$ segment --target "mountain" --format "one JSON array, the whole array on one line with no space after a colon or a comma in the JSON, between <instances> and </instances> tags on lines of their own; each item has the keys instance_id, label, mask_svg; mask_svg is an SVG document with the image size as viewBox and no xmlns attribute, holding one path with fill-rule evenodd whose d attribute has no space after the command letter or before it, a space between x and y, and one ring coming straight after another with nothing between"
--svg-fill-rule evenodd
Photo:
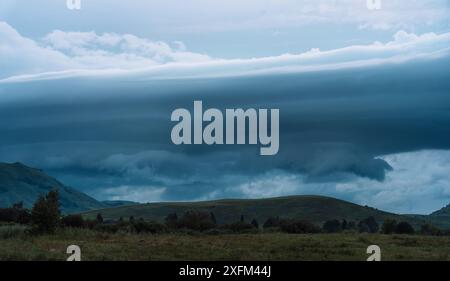
<instances>
[{"instance_id":1,"label":"mountain","mask_svg":"<svg viewBox=\"0 0 450 281\"><path fill-rule=\"evenodd\" d=\"M432 216L437 217L440 216L449 216L450 218L450 204L445 207L437 211L436 211L429 215Z\"/></svg>"},{"instance_id":2,"label":"mountain","mask_svg":"<svg viewBox=\"0 0 450 281\"><path fill-rule=\"evenodd\" d=\"M102 204L106 206L104 207L114 207L127 206L141 204L136 202L131 201L117 200L108 200L106 201L101 201Z\"/></svg>"},{"instance_id":3,"label":"mountain","mask_svg":"<svg viewBox=\"0 0 450 281\"><path fill-rule=\"evenodd\" d=\"M22 201L26 208L31 208L33 204L40 194L45 194L54 189L58 189L60 194L61 209L63 213L71 213L103 208L108 206L83 193L64 185L60 182L38 169L28 167L20 163L8 164L4 163L0 163L0 207L9 207L13 204Z\"/></svg>"},{"instance_id":4,"label":"mountain","mask_svg":"<svg viewBox=\"0 0 450 281\"><path fill-rule=\"evenodd\" d=\"M121 217L126 218L133 216L136 218L141 218L163 222L168 213L177 213L179 216L189 210L200 210L214 213L216 219L219 224L237 222L243 214L246 221L250 222L253 218L263 224L267 218L272 217L303 219L320 225L327 220L335 219L351 221L358 221L373 216L377 221L381 222L388 218L394 219L398 221L407 221L417 227L424 223L427 219L399 215L382 211L366 206L362 206L341 200L327 197L317 196L291 196L285 197L265 199L225 200L194 202L151 203L129 206L125 206L105 209L100 211L104 218L117 220ZM94 218L98 212L84 212L84 216L90 218Z\"/></svg>"}]
</instances>

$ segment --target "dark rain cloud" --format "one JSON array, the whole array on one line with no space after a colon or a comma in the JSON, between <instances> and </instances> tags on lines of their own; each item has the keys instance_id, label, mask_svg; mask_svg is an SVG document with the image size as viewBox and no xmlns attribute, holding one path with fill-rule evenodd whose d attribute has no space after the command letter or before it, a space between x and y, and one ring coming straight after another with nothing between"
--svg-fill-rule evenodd
<instances>
[{"instance_id":1,"label":"dark rain cloud","mask_svg":"<svg viewBox=\"0 0 450 281\"><path fill-rule=\"evenodd\" d=\"M138 76L83 78L73 78L5 84L0 85L2 100L0 104L0 161L14 162L19 161L44 169L67 183L91 194L102 196L102 188L118 186L162 186L166 188L160 200L189 200L209 196L214 191L220 191L220 196L240 196L225 189L231 185L238 185L272 171L302 175L307 183L337 182L358 176L382 182L392 167L377 156L424 149L450 149L450 78L450 59L446 57L438 60L410 62L336 71L324 71L299 74L277 74L231 78L147 80ZM192 110L194 100L202 100L205 108L280 108L280 152L274 157L259 156L259 146L176 146L171 143L170 132L173 125L169 118L174 109L182 107Z\"/></svg>"}]
</instances>

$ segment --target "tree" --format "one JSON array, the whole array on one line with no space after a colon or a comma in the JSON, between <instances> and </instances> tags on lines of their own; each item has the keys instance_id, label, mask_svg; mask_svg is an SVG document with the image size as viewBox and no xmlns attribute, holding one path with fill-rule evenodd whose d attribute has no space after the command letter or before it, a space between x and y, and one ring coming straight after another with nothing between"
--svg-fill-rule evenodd
<instances>
[{"instance_id":1,"label":"tree","mask_svg":"<svg viewBox=\"0 0 450 281\"><path fill-rule=\"evenodd\" d=\"M324 231L328 233L336 233L342 231L341 224L338 219L337 221L336 219L334 220L330 220L325 222L322 228L323 228Z\"/></svg>"},{"instance_id":2,"label":"tree","mask_svg":"<svg viewBox=\"0 0 450 281\"><path fill-rule=\"evenodd\" d=\"M215 216L213 212L210 213L211 221L215 224L217 224L217 221Z\"/></svg>"},{"instance_id":3,"label":"tree","mask_svg":"<svg viewBox=\"0 0 450 281\"><path fill-rule=\"evenodd\" d=\"M96 221L101 224L101 222L102 224L104 220L102 215L100 214L102 213L98 213L96 217Z\"/></svg>"},{"instance_id":4,"label":"tree","mask_svg":"<svg viewBox=\"0 0 450 281\"><path fill-rule=\"evenodd\" d=\"M60 221L59 198L59 192L56 190L51 190L46 196L40 195L37 200L34 204L31 213L32 231L37 234L42 234L47 233L51 234L55 232L58 226Z\"/></svg>"},{"instance_id":5,"label":"tree","mask_svg":"<svg viewBox=\"0 0 450 281\"><path fill-rule=\"evenodd\" d=\"M245 222L244 221L244 215L241 215L240 220L241 223Z\"/></svg>"},{"instance_id":6,"label":"tree","mask_svg":"<svg viewBox=\"0 0 450 281\"><path fill-rule=\"evenodd\" d=\"M254 219L251 221L251 225L253 225L253 227L258 228L259 228L259 225L256 219Z\"/></svg>"},{"instance_id":7,"label":"tree","mask_svg":"<svg viewBox=\"0 0 450 281\"><path fill-rule=\"evenodd\" d=\"M136 222L135 221L135 220L134 216L130 216L129 218L129 222L132 223Z\"/></svg>"},{"instance_id":8,"label":"tree","mask_svg":"<svg viewBox=\"0 0 450 281\"><path fill-rule=\"evenodd\" d=\"M384 234L391 234L395 232L396 230L397 224L396 220L390 219L386 219L383 223L381 231Z\"/></svg>"},{"instance_id":9,"label":"tree","mask_svg":"<svg viewBox=\"0 0 450 281\"><path fill-rule=\"evenodd\" d=\"M346 220L345 219L342 221L341 228L343 230L347 230L348 228L348 224Z\"/></svg>"},{"instance_id":10,"label":"tree","mask_svg":"<svg viewBox=\"0 0 450 281\"><path fill-rule=\"evenodd\" d=\"M358 228L360 232L365 232L374 233L378 232L379 228L379 226L374 217L371 216L363 220L358 223Z\"/></svg>"},{"instance_id":11,"label":"tree","mask_svg":"<svg viewBox=\"0 0 450 281\"><path fill-rule=\"evenodd\" d=\"M395 233L396 232L398 234L413 234L414 232L414 228L407 222L401 222L397 225Z\"/></svg>"}]
</instances>

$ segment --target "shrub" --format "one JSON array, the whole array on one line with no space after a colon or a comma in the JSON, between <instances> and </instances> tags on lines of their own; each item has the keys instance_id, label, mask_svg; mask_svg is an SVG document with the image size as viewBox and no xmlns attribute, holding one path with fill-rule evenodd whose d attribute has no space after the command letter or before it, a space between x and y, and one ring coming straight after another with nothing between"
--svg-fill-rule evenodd
<instances>
[{"instance_id":1,"label":"shrub","mask_svg":"<svg viewBox=\"0 0 450 281\"><path fill-rule=\"evenodd\" d=\"M435 226L430 224L426 224L421 226L421 231L419 232L423 235L426 235L439 236L443 234L442 230Z\"/></svg>"},{"instance_id":2,"label":"shrub","mask_svg":"<svg viewBox=\"0 0 450 281\"><path fill-rule=\"evenodd\" d=\"M170 228L176 228L178 225L178 217L176 213L170 213L172 214L168 214L165 219L166 226Z\"/></svg>"},{"instance_id":3,"label":"shrub","mask_svg":"<svg viewBox=\"0 0 450 281\"><path fill-rule=\"evenodd\" d=\"M211 221L215 224L217 224L217 221L215 216L213 212L210 213Z\"/></svg>"},{"instance_id":4,"label":"shrub","mask_svg":"<svg viewBox=\"0 0 450 281\"><path fill-rule=\"evenodd\" d=\"M208 212L194 211L187 211L183 216L178 222L177 224L179 228L186 228L194 230L201 231L207 230L215 227L215 225L211 219L211 217Z\"/></svg>"},{"instance_id":5,"label":"shrub","mask_svg":"<svg viewBox=\"0 0 450 281\"><path fill-rule=\"evenodd\" d=\"M220 229L227 230L229 230L235 233L249 232L251 230L255 230L255 227L251 224L239 221L240 222L230 223L232 224L227 224L220 226Z\"/></svg>"},{"instance_id":6,"label":"shrub","mask_svg":"<svg viewBox=\"0 0 450 281\"><path fill-rule=\"evenodd\" d=\"M83 228L85 227L85 223L83 217L80 215L69 215L64 217L63 217L61 221L62 225L66 227L79 228Z\"/></svg>"},{"instance_id":7,"label":"shrub","mask_svg":"<svg viewBox=\"0 0 450 281\"><path fill-rule=\"evenodd\" d=\"M279 227L281 223L281 219L280 221L279 217L269 217L265 222L263 225L264 228Z\"/></svg>"},{"instance_id":8,"label":"shrub","mask_svg":"<svg viewBox=\"0 0 450 281\"><path fill-rule=\"evenodd\" d=\"M341 224L339 220L330 220L325 222L322 228L324 232L329 233L336 233L341 231L342 229Z\"/></svg>"},{"instance_id":9,"label":"shrub","mask_svg":"<svg viewBox=\"0 0 450 281\"><path fill-rule=\"evenodd\" d=\"M164 225L157 222L155 222L151 221L151 222L140 221L138 222L133 224L134 227L136 232L139 233L160 233L164 231L165 230L165 226Z\"/></svg>"},{"instance_id":10,"label":"shrub","mask_svg":"<svg viewBox=\"0 0 450 281\"><path fill-rule=\"evenodd\" d=\"M396 232L398 234L413 234L415 232L413 227L407 222L401 222L397 225L395 233Z\"/></svg>"},{"instance_id":11,"label":"shrub","mask_svg":"<svg viewBox=\"0 0 450 281\"><path fill-rule=\"evenodd\" d=\"M391 234L395 232L397 227L397 223L396 220L390 219L386 219L383 223L381 231L384 234Z\"/></svg>"},{"instance_id":12,"label":"shrub","mask_svg":"<svg viewBox=\"0 0 450 281\"><path fill-rule=\"evenodd\" d=\"M357 227L355 222L353 221L351 221L347 223L347 225L346 229L349 230L355 230Z\"/></svg>"},{"instance_id":13,"label":"shrub","mask_svg":"<svg viewBox=\"0 0 450 281\"><path fill-rule=\"evenodd\" d=\"M259 228L259 224L257 220L255 219L254 219L251 221L251 225L255 228Z\"/></svg>"},{"instance_id":14,"label":"shrub","mask_svg":"<svg viewBox=\"0 0 450 281\"><path fill-rule=\"evenodd\" d=\"M281 231L288 233L316 233L321 232L319 228L313 224L309 222L301 220L282 220L280 223L280 227Z\"/></svg>"},{"instance_id":15,"label":"shrub","mask_svg":"<svg viewBox=\"0 0 450 281\"><path fill-rule=\"evenodd\" d=\"M28 210L21 208L14 207L10 208L0 208L0 221L5 222L12 222L20 224L26 224L30 223L31 217L31 216Z\"/></svg>"},{"instance_id":16,"label":"shrub","mask_svg":"<svg viewBox=\"0 0 450 281\"><path fill-rule=\"evenodd\" d=\"M101 213L98 213L96 217L96 221L99 223L103 223L104 222L103 215L102 217Z\"/></svg>"},{"instance_id":17,"label":"shrub","mask_svg":"<svg viewBox=\"0 0 450 281\"><path fill-rule=\"evenodd\" d=\"M84 220L84 228L91 229L91 230L95 228L97 224L97 221L91 220L86 220L88 219Z\"/></svg>"},{"instance_id":18,"label":"shrub","mask_svg":"<svg viewBox=\"0 0 450 281\"><path fill-rule=\"evenodd\" d=\"M359 232L365 232L374 233L378 232L379 228L379 226L374 217L371 216L363 220L358 223L358 228Z\"/></svg>"},{"instance_id":19,"label":"shrub","mask_svg":"<svg viewBox=\"0 0 450 281\"><path fill-rule=\"evenodd\" d=\"M341 228L343 230L347 230L348 228L348 223L345 219L342 221Z\"/></svg>"}]
</instances>

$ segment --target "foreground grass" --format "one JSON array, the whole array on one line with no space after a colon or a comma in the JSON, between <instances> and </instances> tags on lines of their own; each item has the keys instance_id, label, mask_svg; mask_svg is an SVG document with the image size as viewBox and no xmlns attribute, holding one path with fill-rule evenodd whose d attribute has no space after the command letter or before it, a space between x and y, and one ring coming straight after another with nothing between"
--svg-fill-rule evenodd
<instances>
[{"instance_id":1,"label":"foreground grass","mask_svg":"<svg viewBox=\"0 0 450 281\"><path fill-rule=\"evenodd\" d=\"M25 234L14 236L8 235L0 236L0 260L63 260L67 259L66 248L73 243L81 247L83 260L243 260L260 261L279 260L298 261L321 260L349 260L362 261L367 258L366 249L369 245L376 244L382 248L382 260L450 260L450 237L407 236L395 235L391 236L376 234L325 234L303 235L276 233L219 235L199 235L165 234L152 235L108 234L85 230L63 230L54 235L34 237Z\"/></svg>"}]
</instances>

